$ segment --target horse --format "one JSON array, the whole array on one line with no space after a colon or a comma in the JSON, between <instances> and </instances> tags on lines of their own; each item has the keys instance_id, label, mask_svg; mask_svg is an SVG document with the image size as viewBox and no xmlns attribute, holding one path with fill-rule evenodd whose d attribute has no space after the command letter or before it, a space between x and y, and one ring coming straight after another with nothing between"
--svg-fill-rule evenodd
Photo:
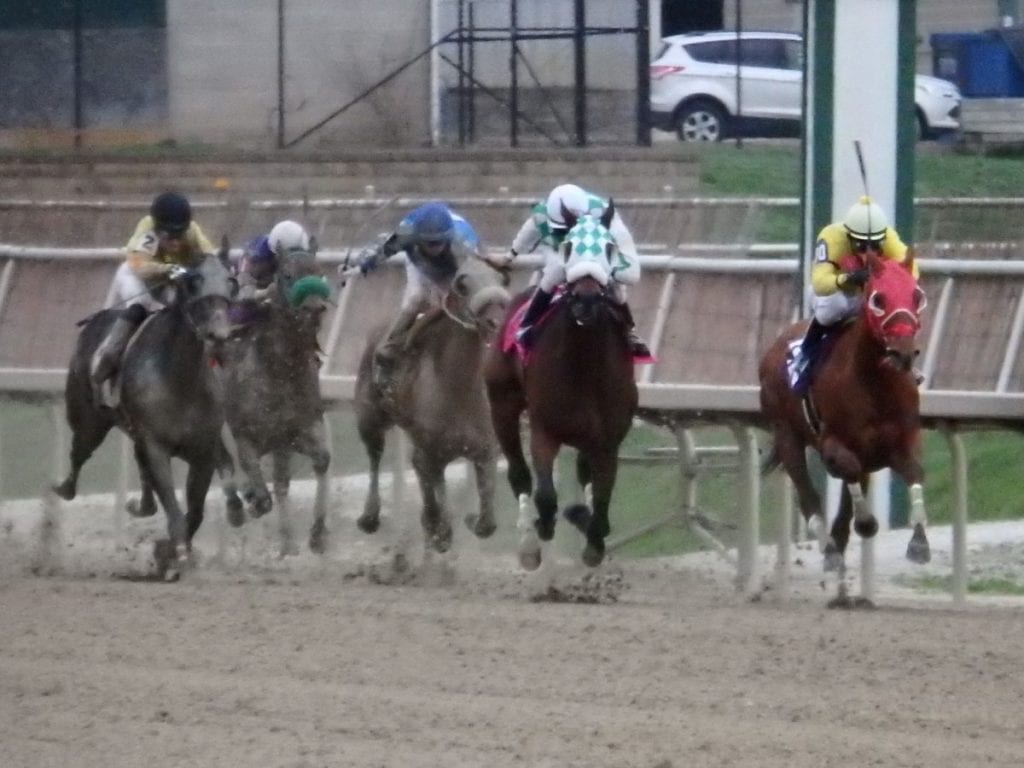
<instances>
[{"instance_id":1,"label":"horse","mask_svg":"<svg viewBox=\"0 0 1024 768\"><path fill-rule=\"evenodd\" d=\"M326 544L327 473L330 461L319 381L320 353L317 337L331 291L315 263L315 243L308 252L291 252L281 259L268 300L240 300L233 311L239 329L227 346L225 358L226 420L235 443L238 462L247 479L243 494L249 502L253 518L267 514L276 503L279 513L284 555L297 553L288 522L287 495L291 476L290 457L294 451L310 457L316 479L313 523L309 536L309 548L316 553L324 553ZM273 454L274 500L269 494L259 461L265 454ZM239 503L234 485L224 487L230 503Z\"/></svg>"},{"instance_id":2,"label":"horse","mask_svg":"<svg viewBox=\"0 0 1024 768\"><path fill-rule=\"evenodd\" d=\"M234 468L220 438L223 414L219 353L230 331L228 308L237 285L228 272L226 240L218 253L205 255L199 264L174 282L173 298L165 308L147 318L133 336L122 357L118 374L120 397L115 408L99 401L89 378L89 361L106 332L121 310L104 310L86 319L71 359L65 393L68 420L72 430L71 467L68 477L53 489L64 499L74 498L80 468L115 424L132 438L143 490L141 506L128 510L140 516L155 514L154 493L167 515L168 540L157 544L158 565L168 580L176 579L189 556L192 538L203 521L205 497L215 469L229 475ZM183 515L176 498L170 458L182 458L190 465L186 485L187 515ZM173 551L178 564L166 563Z\"/></svg>"},{"instance_id":3,"label":"horse","mask_svg":"<svg viewBox=\"0 0 1024 768\"><path fill-rule=\"evenodd\" d=\"M466 515L465 522L480 539L490 536L496 528L493 504L496 475L497 448L491 427L482 375L484 353L496 332L510 297L492 271L471 260L459 269L440 307L422 313L408 334L404 353L393 375L393 385L383 388L373 381L374 353L386 330L383 326L371 331L360 360L355 389L355 409L358 431L368 455L370 466L369 492L357 524L365 534L378 531L380 506L379 469L387 432L396 425L406 432L413 446L412 462L422 494L421 522L428 548L443 553L450 549L453 533L446 498L444 474L446 466L457 458L467 458L474 466L479 508L476 515Z\"/></svg>"},{"instance_id":4,"label":"horse","mask_svg":"<svg viewBox=\"0 0 1024 768\"><path fill-rule=\"evenodd\" d=\"M581 557L586 566L597 567L605 556L605 539L610 532L608 512L617 472L619 446L628 432L638 405L638 392L621 311L606 289L616 247L607 229L615 210L611 203L600 218L582 216L566 238L566 286L536 333L536 339L524 362L521 348L511 342L529 292L516 297L504 321L502 336L507 342L490 350L484 371L495 433L508 464L508 479L519 506L519 561L524 568L535 571L542 561L541 543L553 539L558 503L553 477L554 461L563 444L577 449L577 478L583 487L592 489L592 509L575 507L568 516L585 534L587 543ZM520 429L520 415L525 411L529 418L531 463L537 480L536 492L524 457ZM586 259L579 256L588 227L602 250ZM531 491L537 514L532 519L528 509Z\"/></svg>"},{"instance_id":5,"label":"horse","mask_svg":"<svg viewBox=\"0 0 1024 768\"><path fill-rule=\"evenodd\" d=\"M790 388L785 364L789 347L801 339L806 323L796 323L785 329L759 361L761 411L773 435L773 447L765 463L765 470L781 464L794 483L803 517L815 527L825 524L820 497L809 476L805 448L817 449L829 474L843 481L839 510L825 547L825 568L839 572L840 591L835 604L849 604L844 580L845 562L844 554L850 535L850 521L861 538L872 538L879 528L864 499L870 473L886 468L894 470L909 486L913 532L907 551L908 560L921 563L930 559L922 485L919 394L912 370L926 297L913 275L913 254L901 263L870 254L865 261L870 273L864 289L865 300L858 316L834 334L828 355L816 362L806 400Z\"/></svg>"}]
</instances>

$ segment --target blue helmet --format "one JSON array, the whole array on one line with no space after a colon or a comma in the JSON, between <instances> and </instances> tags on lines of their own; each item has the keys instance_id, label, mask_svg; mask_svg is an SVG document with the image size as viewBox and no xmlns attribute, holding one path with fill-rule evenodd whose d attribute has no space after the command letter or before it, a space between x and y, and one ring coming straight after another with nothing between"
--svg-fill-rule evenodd
<instances>
[{"instance_id":1,"label":"blue helmet","mask_svg":"<svg viewBox=\"0 0 1024 768\"><path fill-rule=\"evenodd\" d=\"M246 248L248 256L253 263L267 263L273 259L273 254L271 250L268 236L264 235L260 235L249 242Z\"/></svg>"},{"instance_id":2,"label":"blue helmet","mask_svg":"<svg viewBox=\"0 0 1024 768\"><path fill-rule=\"evenodd\" d=\"M451 214L447 207L441 203L429 203L419 208L415 213L413 221L413 233L419 242L450 242L454 234L454 222Z\"/></svg>"}]
</instances>

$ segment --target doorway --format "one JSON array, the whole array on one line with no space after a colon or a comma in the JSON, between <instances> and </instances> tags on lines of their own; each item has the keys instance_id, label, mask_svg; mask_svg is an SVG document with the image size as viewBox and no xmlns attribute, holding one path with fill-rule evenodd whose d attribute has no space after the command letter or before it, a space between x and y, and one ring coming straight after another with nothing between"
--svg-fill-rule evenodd
<instances>
[{"instance_id":1,"label":"doorway","mask_svg":"<svg viewBox=\"0 0 1024 768\"><path fill-rule=\"evenodd\" d=\"M663 37L682 33L721 30L723 26L723 0L661 0L661 33Z\"/></svg>"}]
</instances>

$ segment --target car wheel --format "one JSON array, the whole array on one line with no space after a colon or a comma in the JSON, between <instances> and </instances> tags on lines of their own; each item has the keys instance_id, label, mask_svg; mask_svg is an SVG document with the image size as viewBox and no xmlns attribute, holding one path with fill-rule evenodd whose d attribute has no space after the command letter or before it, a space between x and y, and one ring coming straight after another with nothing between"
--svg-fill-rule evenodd
<instances>
[{"instance_id":1,"label":"car wheel","mask_svg":"<svg viewBox=\"0 0 1024 768\"><path fill-rule=\"evenodd\" d=\"M924 115L920 110L917 110L915 123L917 130L916 137L918 141L923 141L931 138L931 132Z\"/></svg>"},{"instance_id":2,"label":"car wheel","mask_svg":"<svg viewBox=\"0 0 1024 768\"><path fill-rule=\"evenodd\" d=\"M717 142L722 140L726 135L727 118L723 110L714 104L706 101L700 101L686 105L679 110L677 114L676 128L679 139L685 142L695 142L702 141Z\"/></svg>"}]
</instances>

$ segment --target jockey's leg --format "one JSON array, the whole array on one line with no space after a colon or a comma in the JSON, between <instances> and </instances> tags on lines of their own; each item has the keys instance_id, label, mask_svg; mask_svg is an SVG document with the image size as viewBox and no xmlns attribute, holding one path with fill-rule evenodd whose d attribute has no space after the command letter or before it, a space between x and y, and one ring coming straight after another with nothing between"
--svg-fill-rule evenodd
<instances>
[{"instance_id":1,"label":"jockey's leg","mask_svg":"<svg viewBox=\"0 0 1024 768\"><path fill-rule=\"evenodd\" d=\"M852 297L838 291L827 296L816 296L814 300L814 309L810 324L802 340L793 353L791 386L799 390L807 383L807 376L813 363L817 356L823 339L829 331L848 317L859 307L859 297Z\"/></svg>"},{"instance_id":2,"label":"jockey's leg","mask_svg":"<svg viewBox=\"0 0 1024 768\"><path fill-rule=\"evenodd\" d=\"M559 258L556 252L553 257L549 256L543 270L537 287L531 297L529 305L520 322L520 326L517 332L517 341L525 347L531 346L534 340L533 327L548 308L553 297L555 288L565 279L564 265L559 262Z\"/></svg>"},{"instance_id":3,"label":"jockey's leg","mask_svg":"<svg viewBox=\"0 0 1024 768\"><path fill-rule=\"evenodd\" d=\"M133 304L116 319L94 353L90 365L90 378L96 402L102 404L102 385L118 370L121 358L130 339L147 315L146 309L140 304Z\"/></svg>"},{"instance_id":4,"label":"jockey's leg","mask_svg":"<svg viewBox=\"0 0 1024 768\"><path fill-rule=\"evenodd\" d=\"M609 293L619 306L623 313L629 347L632 355L637 358L644 358L651 357L651 352L645 341L640 337L635 328L635 322L630 307L627 302L625 287L613 282L609 286Z\"/></svg>"},{"instance_id":5,"label":"jockey's leg","mask_svg":"<svg viewBox=\"0 0 1024 768\"><path fill-rule=\"evenodd\" d=\"M378 346L374 358L376 379L386 378L393 368L404 344L406 335L413 325L419 313L422 302L426 296L429 284L416 267L410 263L406 264L407 282L399 314L390 326L384 339Z\"/></svg>"}]
</instances>

